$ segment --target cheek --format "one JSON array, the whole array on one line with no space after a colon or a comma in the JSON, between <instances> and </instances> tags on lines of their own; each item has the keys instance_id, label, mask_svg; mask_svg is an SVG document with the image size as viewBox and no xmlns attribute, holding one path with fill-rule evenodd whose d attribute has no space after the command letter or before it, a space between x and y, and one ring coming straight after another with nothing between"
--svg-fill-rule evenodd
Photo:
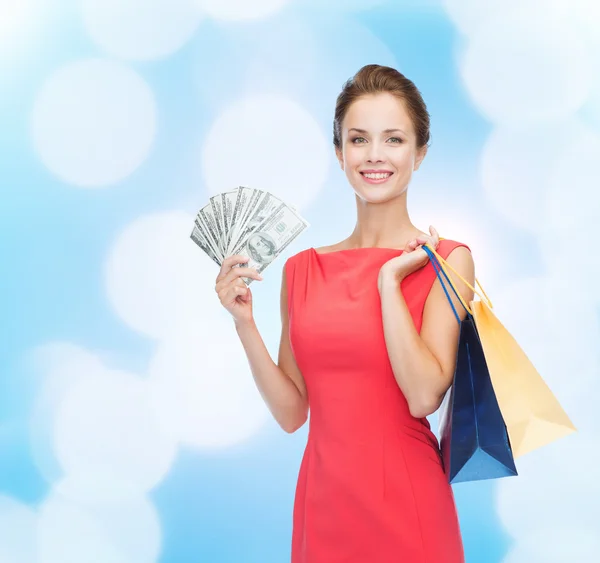
<instances>
[{"instance_id":1,"label":"cheek","mask_svg":"<svg viewBox=\"0 0 600 563\"><path fill-rule=\"evenodd\" d=\"M398 169L412 169L413 165L415 161L414 156L410 150L400 151L395 155L394 163Z\"/></svg>"},{"instance_id":2,"label":"cheek","mask_svg":"<svg viewBox=\"0 0 600 563\"><path fill-rule=\"evenodd\" d=\"M345 153L344 159L346 170L350 171L355 168L362 165L362 158L359 151L353 150L352 148L348 148Z\"/></svg>"}]
</instances>

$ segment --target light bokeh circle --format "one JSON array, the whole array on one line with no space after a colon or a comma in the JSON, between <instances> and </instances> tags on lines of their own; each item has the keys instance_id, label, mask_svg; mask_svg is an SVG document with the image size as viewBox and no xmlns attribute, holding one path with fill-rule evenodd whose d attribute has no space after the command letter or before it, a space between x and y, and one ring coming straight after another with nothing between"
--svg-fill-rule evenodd
<instances>
[{"instance_id":1,"label":"light bokeh circle","mask_svg":"<svg viewBox=\"0 0 600 563\"><path fill-rule=\"evenodd\" d=\"M143 379L126 372L106 370L103 374L85 378L75 383L66 393L59 407L54 428L54 441L56 456L66 474L78 479L78 489L84 495L115 495L119 493L125 498L146 493L158 484L169 471L176 454L176 443L162 431L150 399L149 386ZM84 491L86 484L92 489L88 492Z\"/></svg>"},{"instance_id":2,"label":"light bokeh circle","mask_svg":"<svg viewBox=\"0 0 600 563\"><path fill-rule=\"evenodd\" d=\"M227 108L217 117L203 142L202 159L202 171L206 185L211 195L230 190L240 185L259 188L270 192L300 209L316 198L328 175L330 160L331 147L318 123L308 111L291 99L275 95L259 95L242 99ZM236 149L232 151L232 143L236 145Z\"/></svg>"},{"instance_id":3,"label":"light bokeh circle","mask_svg":"<svg viewBox=\"0 0 600 563\"><path fill-rule=\"evenodd\" d=\"M536 124L500 125L492 130L483 148L480 167L482 185L486 196L495 211L512 221L515 225L538 235L547 223L546 201L557 197L550 192L556 172L556 163L561 160L573 144L579 144L582 136L586 135L587 127L578 119L567 119ZM576 174L576 169L569 172ZM561 181L566 179L563 174Z\"/></svg>"},{"instance_id":4,"label":"light bokeh circle","mask_svg":"<svg viewBox=\"0 0 600 563\"><path fill-rule=\"evenodd\" d=\"M214 288L218 267L190 238L194 223L194 216L180 211L173 211L142 216L125 227L118 235L106 261L105 272L107 294L111 304L120 318L135 330L158 339L166 338L180 325L207 314L217 314L217 310L222 309Z\"/></svg>"},{"instance_id":5,"label":"light bokeh circle","mask_svg":"<svg viewBox=\"0 0 600 563\"><path fill-rule=\"evenodd\" d=\"M95 561L106 563L153 563L158 560L162 546L162 534L160 521L155 507L144 497L124 501L100 504L76 502L64 497L53 489L39 507L39 525L37 537L37 545L39 552L39 563L79 563L89 560L91 553Z\"/></svg>"},{"instance_id":6,"label":"light bokeh circle","mask_svg":"<svg viewBox=\"0 0 600 563\"><path fill-rule=\"evenodd\" d=\"M109 54L129 60L146 60L161 59L176 52L193 36L202 18L202 13L192 0L83 0L81 6L83 22L88 33L94 42Z\"/></svg>"},{"instance_id":7,"label":"light bokeh circle","mask_svg":"<svg viewBox=\"0 0 600 563\"><path fill-rule=\"evenodd\" d=\"M147 157L155 137L157 110L153 94L146 82L133 70L116 62L100 58L79 60L65 65L54 72L42 86L37 95L32 112L31 125L34 145L42 161L51 172L63 180L78 187L92 188L103 187L119 182L137 169Z\"/></svg>"},{"instance_id":8,"label":"light bokeh circle","mask_svg":"<svg viewBox=\"0 0 600 563\"><path fill-rule=\"evenodd\" d=\"M481 113L494 122L511 124L530 123L565 118L574 113L584 104L590 93L591 77L591 61L586 46L573 28L555 19L537 21L522 17L518 9L512 13L500 13L497 18L488 19L471 35L463 57L460 61L460 71L469 95Z\"/></svg>"},{"instance_id":9,"label":"light bokeh circle","mask_svg":"<svg viewBox=\"0 0 600 563\"><path fill-rule=\"evenodd\" d=\"M570 11L565 0L487 0L483 3L479 0L441 0L442 5L453 22L463 34L468 36L477 33L487 21L500 20L507 14L518 13L520 18L528 23L533 24L563 17Z\"/></svg>"},{"instance_id":10,"label":"light bokeh circle","mask_svg":"<svg viewBox=\"0 0 600 563\"><path fill-rule=\"evenodd\" d=\"M55 455L53 431L59 406L68 390L81 380L93 377L102 377L106 370L102 360L95 354L72 343L63 341L54 341L39 346L29 355L34 372L37 390L33 402L29 419L29 444L32 456L37 469L43 478L49 483L59 480L64 472Z\"/></svg>"},{"instance_id":11,"label":"light bokeh circle","mask_svg":"<svg viewBox=\"0 0 600 563\"><path fill-rule=\"evenodd\" d=\"M254 0L250 1L244 0L194 0L197 5L210 17L218 20L229 21L241 21L252 20L271 17L287 6L292 0Z\"/></svg>"},{"instance_id":12,"label":"light bokeh circle","mask_svg":"<svg viewBox=\"0 0 600 563\"><path fill-rule=\"evenodd\" d=\"M600 304L600 293L596 290L597 282L600 277L600 261L595 256L594 252L600 220L600 169L598 165L598 158L600 154L600 132L587 127L579 135L564 145L560 155L549 164L550 170L549 187L547 197L544 203L544 222L538 238L544 261L547 268L553 275L564 279L571 292L575 291L585 299L588 305Z\"/></svg>"},{"instance_id":13,"label":"light bokeh circle","mask_svg":"<svg viewBox=\"0 0 600 563\"><path fill-rule=\"evenodd\" d=\"M179 333L160 343L150 363L149 376L154 395L154 403L159 413L164 430L187 446L206 449L221 449L241 443L256 435L271 418L269 411L256 387L245 353L234 328L230 322L225 322L216 318L205 317L197 322L181 328Z\"/></svg>"}]
</instances>

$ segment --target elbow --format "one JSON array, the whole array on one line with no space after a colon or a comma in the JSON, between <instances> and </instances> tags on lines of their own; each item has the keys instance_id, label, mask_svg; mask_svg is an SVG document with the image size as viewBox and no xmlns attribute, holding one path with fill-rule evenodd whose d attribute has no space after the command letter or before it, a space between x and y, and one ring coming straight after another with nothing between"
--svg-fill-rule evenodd
<instances>
[{"instance_id":1,"label":"elbow","mask_svg":"<svg viewBox=\"0 0 600 563\"><path fill-rule=\"evenodd\" d=\"M307 419L307 416L306 418L290 421L286 423L281 423L280 426L286 433L291 434L295 433L299 429L303 426Z\"/></svg>"},{"instance_id":2,"label":"elbow","mask_svg":"<svg viewBox=\"0 0 600 563\"><path fill-rule=\"evenodd\" d=\"M409 408L411 416L418 419L424 418L429 415L436 411L431 411L422 404L417 405L413 404L409 404Z\"/></svg>"},{"instance_id":3,"label":"elbow","mask_svg":"<svg viewBox=\"0 0 600 563\"><path fill-rule=\"evenodd\" d=\"M411 416L418 419L420 418L424 418L436 412L441 404L441 399L438 397L428 396L430 397L422 397L418 400L409 401L409 409Z\"/></svg>"},{"instance_id":4,"label":"elbow","mask_svg":"<svg viewBox=\"0 0 600 563\"><path fill-rule=\"evenodd\" d=\"M288 434L292 434L302 427L308 419L308 409L303 407L302 411L293 416L286 417L286 419L279 422L280 427Z\"/></svg>"},{"instance_id":5,"label":"elbow","mask_svg":"<svg viewBox=\"0 0 600 563\"><path fill-rule=\"evenodd\" d=\"M292 425L282 426L282 429L288 434L292 434L296 432L302 425L301 424L299 425Z\"/></svg>"}]
</instances>

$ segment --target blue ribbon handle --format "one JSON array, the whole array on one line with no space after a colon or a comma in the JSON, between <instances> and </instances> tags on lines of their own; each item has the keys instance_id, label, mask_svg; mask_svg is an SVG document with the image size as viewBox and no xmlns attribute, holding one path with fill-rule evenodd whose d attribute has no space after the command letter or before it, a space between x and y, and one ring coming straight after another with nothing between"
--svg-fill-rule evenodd
<instances>
[{"instance_id":1,"label":"blue ribbon handle","mask_svg":"<svg viewBox=\"0 0 600 563\"><path fill-rule=\"evenodd\" d=\"M454 314L460 327L461 324L461 320L458 314L444 282L440 273L447 279L451 289L456 296L459 297L456 291L453 286L450 282L448 276L441 266L436 256L432 253L430 249L423 245L422 248L428 255L436 273L437 277L440 281L441 285L452 308ZM462 307L466 309L468 317L470 315L469 311L464 306ZM461 303L462 306L462 300Z\"/></svg>"}]
</instances>

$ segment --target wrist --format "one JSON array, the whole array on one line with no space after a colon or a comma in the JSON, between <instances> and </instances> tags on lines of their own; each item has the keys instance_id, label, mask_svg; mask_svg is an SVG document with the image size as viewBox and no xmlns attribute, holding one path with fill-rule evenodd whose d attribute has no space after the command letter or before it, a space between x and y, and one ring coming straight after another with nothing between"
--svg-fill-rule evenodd
<instances>
[{"instance_id":1,"label":"wrist","mask_svg":"<svg viewBox=\"0 0 600 563\"><path fill-rule=\"evenodd\" d=\"M393 281L397 283L402 281L405 277L403 273L393 269L387 268L385 266L381 268L379 275L380 279L386 280Z\"/></svg>"},{"instance_id":2,"label":"wrist","mask_svg":"<svg viewBox=\"0 0 600 563\"><path fill-rule=\"evenodd\" d=\"M234 319L234 324L236 329L238 333L246 331L255 327L255 324L254 319L248 319L242 320Z\"/></svg>"},{"instance_id":3,"label":"wrist","mask_svg":"<svg viewBox=\"0 0 600 563\"><path fill-rule=\"evenodd\" d=\"M402 275L392 271L382 270L379 274L378 285L380 291L390 289L397 289L404 278Z\"/></svg>"}]
</instances>

